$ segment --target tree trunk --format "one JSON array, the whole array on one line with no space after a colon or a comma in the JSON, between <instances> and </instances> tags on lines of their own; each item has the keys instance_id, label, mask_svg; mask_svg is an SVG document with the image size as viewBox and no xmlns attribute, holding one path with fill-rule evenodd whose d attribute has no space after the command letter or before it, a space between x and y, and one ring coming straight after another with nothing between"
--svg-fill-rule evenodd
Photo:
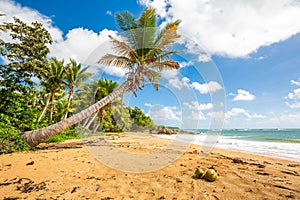
<instances>
[{"instance_id":1,"label":"tree trunk","mask_svg":"<svg viewBox=\"0 0 300 200\"><path fill-rule=\"evenodd\" d=\"M113 92L99 101L82 111L66 119L51 125L50 126L39 129L36 130L23 132L21 135L22 139L26 141L32 147L34 147L45 140L59 133L73 125L81 121L100 109L104 106L106 105L121 94L125 92L128 88L130 84L130 80L126 80L122 85Z\"/></svg>"},{"instance_id":2,"label":"tree trunk","mask_svg":"<svg viewBox=\"0 0 300 200\"><path fill-rule=\"evenodd\" d=\"M85 124L85 128L88 129L89 129L89 128L94 120L96 119L97 115L98 114L93 114L95 115L91 118L87 124L86 126Z\"/></svg>"},{"instance_id":3,"label":"tree trunk","mask_svg":"<svg viewBox=\"0 0 300 200\"><path fill-rule=\"evenodd\" d=\"M68 110L70 107L72 97L73 93L73 89L70 89L68 100L67 108L66 109L66 113L64 119L67 119L68 115L69 111L68 113Z\"/></svg>"},{"instance_id":4,"label":"tree trunk","mask_svg":"<svg viewBox=\"0 0 300 200\"><path fill-rule=\"evenodd\" d=\"M44 108L38 120L38 122L40 122L44 115L45 115L50 102L50 98L51 97L47 98L45 107Z\"/></svg>"},{"instance_id":5,"label":"tree trunk","mask_svg":"<svg viewBox=\"0 0 300 200\"><path fill-rule=\"evenodd\" d=\"M56 90L53 90L51 93L51 97L50 101L51 105L50 110L50 120L54 119L53 118L54 106L55 96Z\"/></svg>"}]
</instances>

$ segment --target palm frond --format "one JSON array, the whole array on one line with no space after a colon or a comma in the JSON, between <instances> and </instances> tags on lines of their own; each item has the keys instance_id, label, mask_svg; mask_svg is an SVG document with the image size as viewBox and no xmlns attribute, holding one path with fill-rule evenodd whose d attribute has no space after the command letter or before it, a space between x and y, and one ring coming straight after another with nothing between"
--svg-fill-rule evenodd
<instances>
[{"instance_id":1,"label":"palm frond","mask_svg":"<svg viewBox=\"0 0 300 200\"><path fill-rule=\"evenodd\" d=\"M159 71L174 69L179 69L180 67L179 63L172 60L168 60L161 62L156 62L152 63L147 67L158 70Z\"/></svg>"},{"instance_id":2,"label":"palm frond","mask_svg":"<svg viewBox=\"0 0 300 200\"><path fill-rule=\"evenodd\" d=\"M138 43L137 47L138 53L138 54L142 59L145 58L148 53L153 47L155 39L156 31L156 16L155 9L151 7L144 10L144 11L139 19L137 20L138 24L139 30L136 30L140 33L136 34L139 38L135 39Z\"/></svg>"},{"instance_id":3,"label":"palm frond","mask_svg":"<svg viewBox=\"0 0 300 200\"><path fill-rule=\"evenodd\" d=\"M126 11L124 12L122 12L115 14L115 20L118 27L119 28L123 31L127 31L133 29L137 27L137 25L134 17L130 12Z\"/></svg>"},{"instance_id":4,"label":"palm frond","mask_svg":"<svg viewBox=\"0 0 300 200\"><path fill-rule=\"evenodd\" d=\"M111 36L109 36L113 45L113 47L117 53L121 56L127 57L136 62L138 62L138 56L134 49L132 49L130 45L128 43L121 41L118 40Z\"/></svg>"},{"instance_id":5,"label":"palm frond","mask_svg":"<svg viewBox=\"0 0 300 200\"><path fill-rule=\"evenodd\" d=\"M182 50L172 50L170 51L158 52L158 55L155 56L156 60L157 61L161 61L159 60L166 58L170 58L168 57L175 54L179 54L186 51Z\"/></svg>"},{"instance_id":6,"label":"palm frond","mask_svg":"<svg viewBox=\"0 0 300 200\"><path fill-rule=\"evenodd\" d=\"M145 9L140 17L137 21L140 28L151 27L156 27L156 13L154 8L152 7Z\"/></svg>"},{"instance_id":7,"label":"palm frond","mask_svg":"<svg viewBox=\"0 0 300 200\"><path fill-rule=\"evenodd\" d=\"M103 56L102 56L98 62L96 63L101 64L107 66L113 66L128 69L131 67L133 62L129 58L122 56L118 56L111 54L107 54Z\"/></svg>"}]
</instances>

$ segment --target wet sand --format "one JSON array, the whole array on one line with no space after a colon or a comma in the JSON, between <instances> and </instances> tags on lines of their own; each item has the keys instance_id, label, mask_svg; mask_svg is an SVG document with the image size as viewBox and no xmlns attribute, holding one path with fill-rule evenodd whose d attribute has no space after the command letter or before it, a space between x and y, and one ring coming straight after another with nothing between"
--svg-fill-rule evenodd
<instances>
[{"instance_id":1,"label":"wet sand","mask_svg":"<svg viewBox=\"0 0 300 200\"><path fill-rule=\"evenodd\" d=\"M120 137L116 136L103 137L86 140L71 140L63 143L49 144L41 144L42 150L9 154L0 156L0 199L111 199L226 199L230 200L235 199L300 199L300 163L291 161L243 153L214 148L208 155L203 155L201 146L193 145L187 148L181 143L155 137L151 135L142 133L127 133ZM219 176L215 182L210 182L194 178L194 172L197 166L205 170L212 167L216 170Z\"/></svg>"}]
</instances>

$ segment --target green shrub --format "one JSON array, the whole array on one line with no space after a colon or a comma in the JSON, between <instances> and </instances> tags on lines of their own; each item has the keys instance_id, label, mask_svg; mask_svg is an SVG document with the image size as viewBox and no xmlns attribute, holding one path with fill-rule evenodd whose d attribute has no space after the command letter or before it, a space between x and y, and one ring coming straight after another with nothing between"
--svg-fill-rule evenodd
<instances>
[{"instance_id":1,"label":"green shrub","mask_svg":"<svg viewBox=\"0 0 300 200\"><path fill-rule=\"evenodd\" d=\"M45 143L59 142L63 142L63 141L71 139L76 139L80 138L79 134L76 133L76 129L74 127L70 127L72 128L67 129L64 131L52 137L45 141Z\"/></svg>"},{"instance_id":2,"label":"green shrub","mask_svg":"<svg viewBox=\"0 0 300 200\"><path fill-rule=\"evenodd\" d=\"M0 122L0 154L11 153L11 152L20 151L29 150L29 147L27 143L23 140L22 139L20 135L20 131L15 130L9 123L10 122L6 123Z\"/></svg>"}]
</instances>

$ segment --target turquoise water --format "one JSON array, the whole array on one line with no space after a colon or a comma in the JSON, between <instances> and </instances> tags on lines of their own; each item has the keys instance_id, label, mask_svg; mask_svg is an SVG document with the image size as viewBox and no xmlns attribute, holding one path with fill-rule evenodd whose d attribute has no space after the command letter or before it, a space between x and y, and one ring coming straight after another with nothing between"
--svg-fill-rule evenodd
<instances>
[{"instance_id":1,"label":"turquoise water","mask_svg":"<svg viewBox=\"0 0 300 200\"><path fill-rule=\"evenodd\" d=\"M220 131L222 132L218 132L221 136L225 136L234 138L238 139L247 140L260 141L281 142L296 143L300 143L300 129L228 129L224 130ZM201 130L191 130L191 131L200 133L209 134L211 133L211 131L203 129L199 129Z\"/></svg>"}]
</instances>

